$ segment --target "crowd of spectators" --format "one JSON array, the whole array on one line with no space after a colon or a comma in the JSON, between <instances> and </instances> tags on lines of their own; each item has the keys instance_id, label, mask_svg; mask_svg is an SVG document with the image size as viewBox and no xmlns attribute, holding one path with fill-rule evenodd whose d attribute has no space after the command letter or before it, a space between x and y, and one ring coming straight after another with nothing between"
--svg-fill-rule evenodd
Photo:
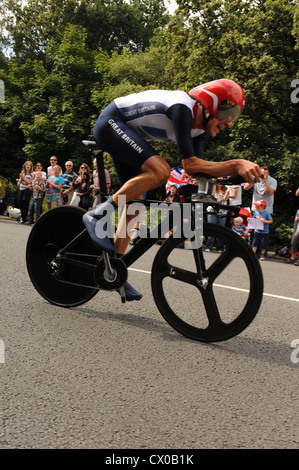
<instances>
[{"instance_id":1,"label":"crowd of spectators","mask_svg":"<svg viewBox=\"0 0 299 470\"><path fill-rule=\"evenodd\" d=\"M20 224L34 224L39 218L43 210L43 202L46 197L48 210L61 205L75 205L83 208L87 210L101 202L100 197L100 186L97 171L96 158L93 162L94 169L92 173L89 166L86 162L81 164L77 174L73 168L73 164L70 160L66 162L64 171L58 163L58 159L55 155L50 157L50 164L45 172L41 162L36 163L34 167L31 161L25 162L19 175L18 181L17 204L21 213ZM109 172L105 169L107 190L109 192L111 184L110 176Z\"/></svg>"},{"instance_id":2,"label":"crowd of spectators","mask_svg":"<svg viewBox=\"0 0 299 470\"><path fill-rule=\"evenodd\" d=\"M19 175L17 197L17 205L20 210L22 224L34 224L39 218L43 210L43 202L45 197L48 209L63 205L75 205L88 210L95 207L101 203L101 192L96 157L93 161L93 171L86 162L81 164L77 174L74 170L72 161L67 160L64 171L58 164L57 156L51 156L48 168L44 172L42 162L37 162L34 166L30 160L25 162ZM223 205L227 204L241 207L240 216L233 221L229 219L229 212L224 209L218 210L211 206L207 210L207 216L208 222L229 226L237 233L249 242L262 261L266 257L268 248L269 226L273 221L274 203L274 198L277 187L277 181L271 177L268 166L261 166L263 179L260 183L230 186L215 186L215 198ZM293 234L291 242L291 256L288 261L298 267L297 252L299 241L299 210L295 216ZM184 202L184 197L180 195L180 185L170 183L165 201L170 202ZM248 217L242 214L242 190L247 191L253 189L251 212ZM213 251L214 246L217 252L223 251L224 247L221 239L207 239L206 251ZM111 181L109 172L105 169L106 184L108 195L111 189ZM251 217L259 222L247 222ZM299 187L295 195L299 198Z\"/></svg>"},{"instance_id":3,"label":"crowd of spectators","mask_svg":"<svg viewBox=\"0 0 299 470\"><path fill-rule=\"evenodd\" d=\"M229 185L215 186L213 196L221 205L221 209L215 205L208 206L206 216L207 222L224 226L230 227L233 231L241 236L251 245L253 250L261 261L266 260L268 249L268 242L270 231L270 226L273 222L274 204L274 199L277 188L277 180L270 176L269 166L265 165L261 166L262 182L251 184L247 183L233 186ZM181 195L185 193L184 189L184 184L179 183L185 179L181 173L182 169L178 174L178 169L174 168L171 177L166 185L167 194L165 200L169 202L179 202ZM297 260L299 241L299 209L295 216L293 233L290 250L291 255L288 261L295 266L299 266L299 259ZM220 238L214 237L207 237L205 248L205 252L211 252L215 250L220 253L225 250L224 243ZM252 189L252 198L251 207L244 208L242 204L242 191L248 191ZM226 204L239 207L239 217L232 219L230 211L225 208ZM299 198L299 187L294 195ZM178 181L177 185L173 182L176 177Z\"/></svg>"}]
</instances>

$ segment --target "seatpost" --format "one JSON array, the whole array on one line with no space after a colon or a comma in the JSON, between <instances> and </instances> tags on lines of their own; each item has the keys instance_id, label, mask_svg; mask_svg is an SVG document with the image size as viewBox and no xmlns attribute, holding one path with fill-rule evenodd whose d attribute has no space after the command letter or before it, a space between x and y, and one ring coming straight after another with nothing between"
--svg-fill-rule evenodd
<instances>
[{"instance_id":1,"label":"seatpost","mask_svg":"<svg viewBox=\"0 0 299 470\"><path fill-rule=\"evenodd\" d=\"M108 193L107 191L106 178L104 166L103 151L100 149L96 149L95 152L97 164L98 173L100 185L100 190L101 200L103 203L106 199Z\"/></svg>"}]
</instances>

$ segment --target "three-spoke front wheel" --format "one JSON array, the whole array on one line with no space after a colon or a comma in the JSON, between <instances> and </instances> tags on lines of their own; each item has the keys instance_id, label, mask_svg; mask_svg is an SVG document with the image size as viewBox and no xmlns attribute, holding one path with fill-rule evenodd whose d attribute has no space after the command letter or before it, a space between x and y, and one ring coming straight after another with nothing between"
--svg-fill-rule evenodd
<instances>
[{"instance_id":1,"label":"three-spoke front wheel","mask_svg":"<svg viewBox=\"0 0 299 470\"><path fill-rule=\"evenodd\" d=\"M251 249L244 240L230 229L212 224L204 224L203 232L205 240L211 237L221 239L225 249L221 253L207 252L203 248L195 249L182 249L182 240L172 237L164 243L158 252L153 263L151 280L153 295L157 306L164 319L176 330L183 335L192 339L205 342L216 342L226 340L239 334L252 322L260 307L263 295L263 277L259 262ZM201 267L203 280L199 273Z\"/></svg>"}]
</instances>

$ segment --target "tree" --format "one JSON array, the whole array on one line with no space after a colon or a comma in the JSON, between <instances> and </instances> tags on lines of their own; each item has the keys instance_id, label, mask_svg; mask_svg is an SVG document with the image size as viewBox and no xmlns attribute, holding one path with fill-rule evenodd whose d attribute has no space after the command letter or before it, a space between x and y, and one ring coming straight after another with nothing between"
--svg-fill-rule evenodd
<instances>
[{"instance_id":1,"label":"tree","mask_svg":"<svg viewBox=\"0 0 299 470\"><path fill-rule=\"evenodd\" d=\"M91 121L96 112L96 108L91 105L90 98L91 90L100 75L96 73L94 66L94 55L86 45L87 32L79 26L69 25L64 32L64 36L59 44L54 40L49 43L47 50L48 59L47 66L52 71L48 73L45 66L40 64L40 67L35 69L35 74L30 92L33 97L33 104L28 101L27 105L34 108L31 119L20 123L25 136L26 144L23 150L28 155L35 159L40 155L54 153L59 154L62 161L70 157L75 161L82 157L84 151L81 141L89 137L91 129Z\"/></svg>"},{"instance_id":2,"label":"tree","mask_svg":"<svg viewBox=\"0 0 299 470\"><path fill-rule=\"evenodd\" d=\"M13 51L18 62L23 62L28 59L41 60L45 59L45 52L48 44L51 39L59 37L64 30L66 26L74 17L78 2L75 0L29 0L24 4L19 0L4 0L3 3L6 9L6 28L10 35Z\"/></svg>"},{"instance_id":3,"label":"tree","mask_svg":"<svg viewBox=\"0 0 299 470\"><path fill-rule=\"evenodd\" d=\"M147 47L155 29L164 26L167 22L169 17L166 11L163 0L133 0L129 1L119 0L31 0L23 4L19 1L11 0L4 0L4 5L6 9L6 27L10 34L14 52L18 61L23 61L29 58L33 59L44 60L48 43L53 39L57 40L61 39L68 24L78 25L86 29L87 33L86 43L89 48L94 50L99 47L108 51L121 51L127 44L132 51L143 50Z\"/></svg>"}]
</instances>

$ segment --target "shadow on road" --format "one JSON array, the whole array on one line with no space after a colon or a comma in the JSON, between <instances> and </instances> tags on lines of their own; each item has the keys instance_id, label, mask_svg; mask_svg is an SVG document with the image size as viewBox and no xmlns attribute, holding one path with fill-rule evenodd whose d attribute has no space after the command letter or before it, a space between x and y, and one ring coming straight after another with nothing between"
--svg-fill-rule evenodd
<instances>
[{"instance_id":1,"label":"shadow on road","mask_svg":"<svg viewBox=\"0 0 299 470\"><path fill-rule=\"evenodd\" d=\"M292 363L290 356L292 352L290 345L286 344L282 344L266 339L258 339L247 336L245 331L239 336L220 343L204 343L189 339L181 335L170 327L163 319L149 318L135 313L129 314L130 313L102 312L97 312L92 309L87 309L83 307L77 307L71 310L79 312L88 317L97 318L101 320L124 324L136 328L145 330L160 334L163 340L170 342L175 342L193 344L196 348L206 347L235 354L239 356L251 358L271 364L293 368L297 366Z\"/></svg>"}]
</instances>

